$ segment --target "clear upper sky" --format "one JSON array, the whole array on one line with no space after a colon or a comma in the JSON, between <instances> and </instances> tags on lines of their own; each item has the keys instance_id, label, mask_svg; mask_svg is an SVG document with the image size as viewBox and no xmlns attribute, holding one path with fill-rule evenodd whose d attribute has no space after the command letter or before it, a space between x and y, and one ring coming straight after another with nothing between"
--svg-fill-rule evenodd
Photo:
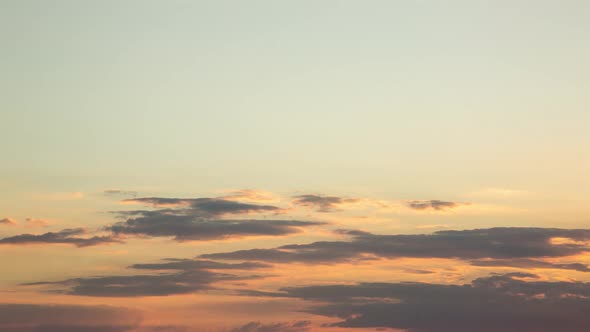
<instances>
[{"instance_id":1,"label":"clear upper sky","mask_svg":"<svg viewBox=\"0 0 590 332\"><path fill-rule=\"evenodd\" d=\"M588 87L590 48L588 41L590 3L584 1L117 1L1 1L2 56L1 146L3 157L0 170L20 181L33 177L42 185L59 186L101 185L91 177L120 186L144 183L188 190L226 186L307 189L309 183L320 190L365 187L387 193L443 191L481 186L513 186L583 194L579 180L588 185L589 101Z\"/></svg>"},{"instance_id":2,"label":"clear upper sky","mask_svg":"<svg viewBox=\"0 0 590 332\"><path fill-rule=\"evenodd\" d=\"M97 230L118 220L107 212L129 208L116 201L133 197L223 197L241 189L256 189L273 198L260 199L245 195L247 201L281 206L288 214L264 216L330 222L340 227L380 233L421 233L444 229L467 229L498 226L587 228L590 209L590 0L559 0L350 1L346 0L154 1L0 0L0 217L18 228L0 228L0 237L81 227ZM0 247L0 257L22 259L0 283L12 292L12 286L36 273L60 279L77 276L63 272L83 263L83 276L165 257L192 257L197 254L290 244L288 239L257 239L215 244L211 246L170 245L171 240L153 240L159 251L146 251L143 243L118 244L115 267L108 265L111 251L74 254L59 246L54 257L70 257L72 263L39 262L34 249ZM308 194L341 199L329 214L321 203L288 201L294 197ZM410 207L413 201L458 204L445 209ZM297 237L298 244L327 236L324 229ZM105 198L105 189L126 192Z\"/></svg>"}]
</instances>

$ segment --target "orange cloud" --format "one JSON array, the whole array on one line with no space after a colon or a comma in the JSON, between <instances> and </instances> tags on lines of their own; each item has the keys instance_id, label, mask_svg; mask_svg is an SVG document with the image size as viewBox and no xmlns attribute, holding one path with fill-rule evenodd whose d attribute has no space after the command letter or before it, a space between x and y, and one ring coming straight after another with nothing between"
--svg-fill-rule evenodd
<instances>
[{"instance_id":1,"label":"orange cloud","mask_svg":"<svg viewBox=\"0 0 590 332\"><path fill-rule=\"evenodd\" d=\"M25 227L30 228L38 228L47 227L51 225L51 221L50 223L48 220L33 218L26 218L25 223Z\"/></svg>"},{"instance_id":2,"label":"orange cloud","mask_svg":"<svg viewBox=\"0 0 590 332\"><path fill-rule=\"evenodd\" d=\"M10 218L2 218L4 219L0 219L0 225L7 225L12 226L16 225L16 221L14 219Z\"/></svg>"}]
</instances>

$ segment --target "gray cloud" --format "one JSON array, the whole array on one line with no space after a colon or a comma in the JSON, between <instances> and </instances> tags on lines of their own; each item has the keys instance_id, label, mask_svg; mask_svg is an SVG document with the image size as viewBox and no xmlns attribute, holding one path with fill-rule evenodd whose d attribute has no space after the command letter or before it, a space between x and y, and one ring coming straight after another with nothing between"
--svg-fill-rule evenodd
<instances>
[{"instance_id":1,"label":"gray cloud","mask_svg":"<svg viewBox=\"0 0 590 332\"><path fill-rule=\"evenodd\" d=\"M106 196L132 196L134 197L138 195L138 192L136 191L129 190L111 189L107 189L109 190L104 190L103 193Z\"/></svg>"},{"instance_id":2,"label":"gray cloud","mask_svg":"<svg viewBox=\"0 0 590 332\"><path fill-rule=\"evenodd\" d=\"M65 229L58 232L49 232L37 235L33 234L22 234L0 239L0 244L22 245L35 244L70 244L79 247L85 247L113 243L120 243L119 240L111 236L103 236L81 237L78 236L86 234L85 230L81 228L77 228L75 229Z\"/></svg>"},{"instance_id":3,"label":"gray cloud","mask_svg":"<svg viewBox=\"0 0 590 332\"><path fill-rule=\"evenodd\" d=\"M267 212L278 213L283 210L278 207L270 205L262 205L238 202L221 198L173 198L151 197L143 197L124 200L123 202L132 203L140 203L157 206L187 207L185 214L189 214L194 216L207 217L211 218L229 214L243 214L255 212Z\"/></svg>"},{"instance_id":4,"label":"gray cloud","mask_svg":"<svg viewBox=\"0 0 590 332\"><path fill-rule=\"evenodd\" d=\"M238 237L266 235L267 236L281 236L300 232L302 227L321 225L325 223L292 220L240 219L222 219L218 217L229 214L241 214L253 212L268 212L279 213L282 209L269 205L261 205L238 202L221 198L178 198L144 197L123 201L152 205L156 207L166 207L155 210L134 210L113 212L126 220L106 227L106 229L116 234L158 237L174 237L176 241L210 240Z\"/></svg>"},{"instance_id":5,"label":"gray cloud","mask_svg":"<svg viewBox=\"0 0 590 332\"><path fill-rule=\"evenodd\" d=\"M277 263L302 262L309 263L332 263L376 257L387 258L409 257L420 258L454 258L468 260L474 260L486 258L505 259L560 257L573 255L589 251L589 247L584 244L577 243L551 244L551 238L558 237L571 239L575 241L590 240L590 230L580 229L528 228L492 228L460 231L440 231L432 234L406 235L378 235L362 232L348 232L353 238L347 241L325 241L299 245L287 245L271 249L254 249L201 255L205 258L218 259L263 261Z\"/></svg>"},{"instance_id":6,"label":"gray cloud","mask_svg":"<svg viewBox=\"0 0 590 332\"><path fill-rule=\"evenodd\" d=\"M518 259L503 259L481 260L474 260L470 261L470 265L485 267L512 267L524 269L536 268L545 269L554 269L573 270L581 272L590 272L590 267L584 264L578 263L555 263L532 259L522 258Z\"/></svg>"},{"instance_id":7,"label":"gray cloud","mask_svg":"<svg viewBox=\"0 0 590 332\"><path fill-rule=\"evenodd\" d=\"M37 326L14 327L0 327L0 332L127 332L136 331L135 327L129 326L82 326L60 325L35 325Z\"/></svg>"},{"instance_id":8,"label":"gray cloud","mask_svg":"<svg viewBox=\"0 0 590 332\"><path fill-rule=\"evenodd\" d=\"M300 332L309 331L311 325L311 321L297 321L293 322L283 322L279 323L263 324L259 322L251 322L244 325L240 327L232 329L230 332Z\"/></svg>"},{"instance_id":9,"label":"gray cloud","mask_svg":"<svg viewBox=\"0 0 590 332\"><path fill-rule=\"evenodd\" d=\"M70 279L53 282L44 281L22 284L26 286L38 286L59 287L49 290L53 292L74 295L105 297L129 297L152 296L163 296L177 294L186 294L208 289L212 289L210 284L221 281L230 281L255 279L261 277L256 275L236 275L217 272L212 270L252 270L268 266L263 264L249 263L229 264L203 260L177 259L166 259L162 263L150 264L136 264L129 267L133 269L161 271L172 270L164 273L135 275L113 276L102 276Z\"/></svg>"},{"instance_id":10,"label":"gray cloud","mask_svg":"<svg viewBox=\"0 0 590 332\"><path fill-rule=\"evenodd\" d=\"M14 219L8 218L2 218L4 219L0 219L0 225L11 225L11 226L16 224L16 221Z\"/></svg>"},{"instance_id":11,"label":"gray cloud","mask_svg":"<svg viewBox=\"0 0 590 332\"><path fill-rule=\"evenodd\" d=\"M106 228L116 234L139 235L157 237L173 237L178 241L205 240L223 239L233 237L255 236L259 235L274 236L288 235L300 232L302 227L320 225L324 223L292 220L216 220L204 219L190 215L185 215L180 211L167 209L154 211L129 211L128 214L139 214L126 220Z\"/></svg>"},{"instance_id":12,"label":"gray cloud","mask_svg":"<svg viewBox=\"0 0 590 332\"><path fill-rule=\"evenodd\" d=\"M590 330L590 283L572 282L552 282L535 280L535 275L524 273L513 273L479 278L468 284L456 285L417 283L364 283L353 285L328 285L284 288L282 293L261 295L280 296L310 300L321 301L328 304L314 306L309 309L309 313L340 318L343 320L331 325L341 327L370 328L386 327L406 330L412 332L469 332L473 331L490 332L581 332Z\"/></svg>"},{"instance_id":13,"label":"gray cloud","mask_svg":"<svg viewBox=\"0 0 590 332\"><path fill-rule=\"evenodd\" d=\"M416 200L407 202L407 206L413 209L418 210L428 210L426 209L438 210L436 211L451 209L462 205L462 203L452 202L448 201L434 200L428 200L420 201Z\"/></svg>"},{"instance_id":14,"label":"gray cloud","mask_svg":"<svg viewBox=\"0 0 590 332\"><path fill-rule=\"evenodd\" d=\"M130 267L135 269L156 270L190 270L209 269L244 270L250 270L273 267L269 264L253 262L248 262L233 264L218 262L209 260L189 259L176 259L170 258L165 260L162 263L138 264L131 265Z\"/></svg>"},{"instance_id":15,"label":"gray cloud","mask_svg":"<svg viewBox=\"0 0 590 332\"><path fill-rule=\"evenodd\" d=\"M331 212L335 210L340 204L351 203L357 202L359 200L355 198L346 198L334 196L329 196L306 194L308 195L302 195L294 196L293 204L304 206L311 207L315 208L318 212Z\"/></svg>"},{"instance_id":16,"label":"gray cloud","mask_svg":"<svg viewBox=\"0 0 590 332\"><path fill-rule=\"evenodd\" d=\"M107 306L87 306L20 304L0 304L0 331L5 332L99 332L121 332L134 330L139 324L143 317L140 311L124 308Z\"/></svg>"}]
</instances>

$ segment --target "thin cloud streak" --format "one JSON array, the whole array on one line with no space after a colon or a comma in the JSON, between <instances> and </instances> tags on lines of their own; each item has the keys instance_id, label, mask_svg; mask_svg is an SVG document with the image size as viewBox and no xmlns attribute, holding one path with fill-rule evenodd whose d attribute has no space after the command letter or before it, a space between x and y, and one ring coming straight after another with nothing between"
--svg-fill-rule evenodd
<instances>
[{"instance_id":1,"label":"thin cloud streak","mask_svg":"<svg viewBox=\"0 0 590 332\"><path fill-rule=\"evenodd\" d=\"M201 255L203 258L216 259L259 261L275 263L284 263L298 262L312 264L319 264L344 262L374 258L386 258L390 259L406 257L419 258L446 258L467 260L467 261L490 258L497 259L512 259L558 257L570 256L590 251L589 247L584 242L564 243L552 243L551 238L566 238L578 241L586 241L590 239L590 230L584 229L522 228L492 228L460 231L439 231L432 234L404 235L377 235L359 231L339 231L353 237L349 241L324 241L298 245L287 245L270 249L252 249Z\"/></svg>"},{"instance_id":2,"label":"thin cloud streak","mask_svg":"<svg viewBox=\"0 0 590 332\"><path fill-rule=\"evenodd\" d=\"M361 199L353 198L346 198L334 196L327 196L319 195L308 194L302 195L294 196L293 204L303 206L315 208L317 212L333 212L337 210L341 205L355 203Z\"/></svg>"},{"instance_id":3,"label":"thin cloud streak","mask_svg":"<svg viewBox=\"0 0 590 332\"><path fill-rule=\"evenodd\" d=\"M17 224L17 223L14 219L10 218L2 218L4 219L0 219L0 225L4 225L13 226Z\"/></svg>"},{"instance_id":4,"label":"thin cloud streak","mask_svg":"<svg viewBox=\"0 0 590 332\"><path fill-rule=\"evenodd\" d=\"M35 244L39 245L46 244L67 244L74 245L78 247L87 247L105 244L122 243L119 239L110 235L104 236L81 237L78 235L83 235L87 233L86 229L78 228L73 229L66 229L56 232L49 232L41 234L22 234L0 239L0 244L9 245L31 245Z\"/></svg>"},{"instance_id":5,"label":"thin cloud streak","mask_svg":"<svg viewBox=\"0 0 590 332\"><path fill-rule=\"evenodd\" d=\"M158 274L119 275L76 278L58 281L42 281L22 284L22 286L41 286L48 287L48 292L70 295L100 297L131 297L154 296L165 296L183 294L188 294L211 289L213 283L223 281L236 281L258 279L263 277L259 275L241 275L216 272L216 270L224 270L249 271L269 267L265 264L255 263L245 263L231 264L197 259L193 260L187 259L167 259L160 263L146 264L135 264L129 267L130 269L143 270L158 272Z\"/></svg>"}]
</instances>

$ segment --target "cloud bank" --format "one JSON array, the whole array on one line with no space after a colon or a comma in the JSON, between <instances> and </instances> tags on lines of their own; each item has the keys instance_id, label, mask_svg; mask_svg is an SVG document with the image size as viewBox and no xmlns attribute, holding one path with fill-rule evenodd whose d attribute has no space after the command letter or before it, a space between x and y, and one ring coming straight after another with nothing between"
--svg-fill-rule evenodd
<instances>
[{"instance_id":1,"label":"cloud bank","mask_svg":"<svg viewBox=\"0 0 590 332\"><path fill-rule=\"evenodd\" d=\"M319 195L308 194L302 195L294 196L293 204L303 206L310 207L315 209L319 212L332 212L336 210L341 205L349 203L355 203L359 201L359 199L353 198L346 198L334 196L327 196Z\"/></svg>"},{"instance_id":2,"label":"cloud bank","mask_svg":"<svg viewBox=\"0 0 590 332\"><path fill-rule=\"evenodd\" d=\"M43 244L70 244L79 247L86 247L114 243L120 243L120 240L111 236L103 236L81 237L78 235L83 235L87 233L85 229L79 228L74 229L65 229L58 232L49 232L42 234L34 235L36 234L22 234L0 239L0 244L20 245Z\"/></svg>"},{"instance_id":3,"label":"cloud bank","mask_svg":"<svg viewBox=\"0 0 590 332\"><path fill-rule=\"evenodd\" d=\"M325 285L284 288L283 293L267 294L265 296L281 296L322 302L326 304L312 306L308 311L314 314L340 318L342 320L330 326L349 328L377 328L384 327L402 329L412 332L470 332L474 331L489 332L557 332L561 331L581 332L590 330L590 283L574 282L551 282L538 280L536 275L524 273L513 273L479 278L470 283L461 285L432 284L411 282L403 283L363 283L352 285Z\"/></svg>"},{"instance_id":4,"label":"cloud bank","mask_svg":"<svg viewBox=\"0 0 590 332\"><path fill-rule=\"evenodd\" d=\"M133 331L140 323L142 319L142 313L136 310L126 308L106 306L51 305L25 304L0 304L0 332L7 332L118 332Z\"/></svg>"},{"instance_id":5,"label":"cloud bank","mask_svg":"<svg viewBox=\"0 0 590 332\"><path fill-rule=\"evenodd\" d=\"M129 267L133 269L159 272L155 274L147 274L104 276L76 278L59 281L43 281L23 284L23 286L45 286L50 287L50 292L72 295L102 297L130 297L153 296L165 296L179 294L186 294L211 289L213 283L223 281L232 281L256 279L261 277L256 275L238 275L219 272L214 270L242 270L247 271L267 267L268 265L257 263L248 263L230 264L204 260L178 259L167 259L160 263L148 264L136 264Z\"/></svg>"},{"instance_id":6,"label":"cloud bank","mask_svg":"<svg viewBox=\"0 0 590 332\"><path fill-rule=\"evenodd\" d=\"M472 261L479 265L486 264L476 260L491 258L498 263L512 260L527 259L570 256L587 252L590 248L584 241L590 240L590 229L520 228L491 228L459 231L439 231L432 234L404 235L377 235L360 231L340 231L352 236L350 241L324 241L298 245L287 245L270 249L253 249L201 255L203 258L235 260L262 261L276 263L300 262L314 264L344 262L363 259L378 258L399 258L403 257L420 258L445 258ZM572 240L564 243L551 242L556 238L564 238ZM561 267L570 268L575 267L563 265Z\"/></svg>"}]
</instances>

